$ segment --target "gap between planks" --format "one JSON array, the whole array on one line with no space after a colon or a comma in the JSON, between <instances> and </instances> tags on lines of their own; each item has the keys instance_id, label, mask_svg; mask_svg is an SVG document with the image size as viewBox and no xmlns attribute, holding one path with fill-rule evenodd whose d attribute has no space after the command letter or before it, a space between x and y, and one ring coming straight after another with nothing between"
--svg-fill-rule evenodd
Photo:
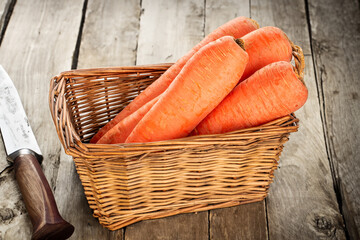
<instances>
[{"instance_id":1,"label":"gap between planks","mask_svg":"<svg viewBox=\"0 0 360 240\"><path fill-rule=\"evenodd\" d=\"M318 94L318 100L320 108L320 113L323 130L326 152L328 158L331 174L333 181L333 185L339 209L342 219L344 223L344 231L346 236L346 240L350 238L347 228L342 207L342 203L341 194L339 190L339 185L338 187L333 161L331 160L331 156L329 148L329 142L326 127L326 119L324 111L325 108L324 103L324 93L321 87L319 86L318 75L315 62L315 58L313 52L312 29L311 25L309 9L309 4L308 0L304 0L305 2L305 7L306 17L308 28L310 45L311 53L311 59L312 59L314 75Z\"/></svg>"},{"instance_id":2,"label":"gap between planks","mask_svg":"<svg viewBox=\"0 0 360 240\"><path fill-rule=\"evenodd\" d=\"M7 26L12 14L14 8L16 3L16 0L2 0L2 1L0 4L0 45L1 47L2 40L5 34Z\"/></svg>"},{"instance_id":3,"label":"gap between planks","mask_svg":"<svg viewBox=\"0 0 360 240\"><path fill-rule=\"evenodd\" d=\"M329 160L333 170L334 185L340 197L339 203L345 220L348 233L351 239L360 239L360 193L359 176L360 166L359 150L360 140L359 136L360 126L357 120L360 116L360 102L359 93L360 85L358 79L360 75L359 65L360 61L360 34L358 30L360 23L360 2L348 0L342 1L315 1L309 0L309 17L312 28L312 43L316 73L320 93L320 104L324 121L325 136L327 141Z\"/></svg>"},{"instance_id":4,"label":"gap between planks","mask_svg":"<svg viewBox=\"0 0 360 240\"><path fill-rule=\"evenodd\" d=\"M82 11L81 21L80 24L77 40L76 44L72 61L72 64L71 69L77 69L79 55L80 47L82 36L85 19L88 2L88 0L84 0Z\"/></svg>"}]
</instances>

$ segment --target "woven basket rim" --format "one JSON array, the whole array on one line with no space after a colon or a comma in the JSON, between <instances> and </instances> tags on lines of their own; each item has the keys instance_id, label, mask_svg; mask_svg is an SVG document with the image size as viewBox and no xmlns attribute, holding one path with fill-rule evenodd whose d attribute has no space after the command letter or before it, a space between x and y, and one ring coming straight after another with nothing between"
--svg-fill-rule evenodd
<instances>
[{"instance_id":1,"label":"woven basket rim","mask_svg":"<svg viewBox=\"0 0 360 240\"><path fill-rule=\"evenodd\" d=\"M150 70L159 71L167 70L170 66L174 64L175 63L159 63L157 64L140 65L132 66L122 66L110 67L90 68L76 69L74 70L64 71L55 77L59 79L62 77L66 78L77 77L98 76L104 76L115 75L115 76L124 72L129 73L132 69L134 73L142 72L142 70L146 71Z\"/></svg>"}]
</instances>

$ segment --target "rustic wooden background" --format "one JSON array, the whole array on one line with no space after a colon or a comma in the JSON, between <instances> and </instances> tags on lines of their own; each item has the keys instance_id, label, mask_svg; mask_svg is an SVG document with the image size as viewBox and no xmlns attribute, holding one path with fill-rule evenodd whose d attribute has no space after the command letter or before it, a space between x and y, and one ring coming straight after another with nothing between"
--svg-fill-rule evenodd
<instances>
[{"instance_id":1,"label":"rustic wooden background","mask_svg":"<svg viewBox=\"0 0 360 240\"><path fill-rule=\"evenodd\" d=\"M33 129L45 158L42 166L55 194L60 213L77 228L71 239L298 239L360 239L360 126L359 122L360 112L360 8L358 0L275 0L271 1L255 0L106 0L0 0L0 62L8 72L17 87ZM104 229L92 215L87 203L72 159L63 152L50 116L48 105L49 82L51 77L67 69L174 62L216 27L237 16L243 16L254 18L262 26L272 25L282 28L294 42L303 48L306 61L305 81L309 89L309 100L296 116L301 120L299 132L292 134L281 157L281 162L268 196L263 202L190 214L183 214L156 220L143 221L114 232ZM7 166L5 152L0 142L0 240L17 239L30 239L32 228L14 178L13 168Z\"/></svg>"}]
</instances>

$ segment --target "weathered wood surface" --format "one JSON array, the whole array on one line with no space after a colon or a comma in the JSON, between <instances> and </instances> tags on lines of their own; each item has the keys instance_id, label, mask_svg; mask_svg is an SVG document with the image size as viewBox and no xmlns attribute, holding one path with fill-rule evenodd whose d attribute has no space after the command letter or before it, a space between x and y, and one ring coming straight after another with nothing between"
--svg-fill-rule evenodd
<instances>
[{"instance_id":1,"label":"weathered wood surface","mask_svg":"<svg viewBox=\"0 0 360 240\"><path fill-rule=\"evenodd\" d=\"M2 26L5 20L5 17L7 13L11 0L4 0L0 1L0 26Z\"/></svg>"},{"instance_id":2,"label":"weathered wood surface","mask_svg":"<svg viewBox=\"0 0 360 240\"><path fill-rule=\"evenodd\" d=\"M108 1L88 0L80 48L78 63L78 68L106 67L111 66L116 66L135 65L136 61L137 40L138 36L140 16L141 11L140 0L128 1L124 0L118 1Z\"/></svg>"},{"instance_id":3,"label":"weathered wood surface","mask_svg":"<svg viewBox=\"0 0 360 240\"><path fill-rule=\"evenodd\" d=\"M0 43L1 43L3 36L3 35L5 32L7 21L9 19L7 19L11 14L12 9L15 3L15 0L4 0L0 1Z\"/></svg>"},{"instance_id":4,"label":"weathered wood surface","mask_svg":"<svg viewBox=\"0 0 360 240\"><path fill-rule=\"evenodd\" d=\"M136 65L174 62L189 50L196 44L201 41L203 37L204 1L200 0L190 0L188 1L174 0L169 1L165 0L152 1L148 0L142 0L142 13L140 23Z\"/></svg>"},{"instance_id":5,"label":"weathered wood surface","mask_svg":"<svg viewBox=\"0 0 360 240\"><path fill-rule=\"evenodd\" d=\"M259 22L260 26L272 25L281 28L294 43L302 47L306 57L305 82L309 90L309 96L305 106L295 113L300 120L300 127L298 132L291 135L290 140L286 144L280 160L280 168L276 171L274 182L271 186L267 201L268 222L270 239L345 239L345 233L341 214L338 207L336 196L333 188L331 173L327 156L318 100L317 87L313 67L310 44L310 40L306 17L305 1L294 1L290 4L283 0L274 1L251 1L251 16Z\"/></svg>"},{"instance_id":6,"label":"weathered wood surface","mask_svg":"<svg viewBox=\"0 0 360 240\"><path fill-rule=\"evenodd\" d=\"M319 87L320 103L329 157L335 182L335 188L338 192L340 205L348 232L351 239L360 239L360 156L360 126L359 122L360 112L360 66L360 10L359 1L333 1L309 1L309 8L313 51L317 81Z\"/></svg>"},{"instance_id":7,"label":"weathered wood surface","mask_svg":"<svg viewBox=\"0 0 360 240\"><path fill-rule=\"evenodd\" d=\"M203 240L209 239L208 230L208 216L207 212L203 212L199 213L194 213L182 214L160 219L149 220L137 223L126 227L125 234L125 240L152 239L196 239Z\"/></svg>"},{"instance_id":8,"label":"weathered wood surface","mask_svg":"<svg viewBox=\"0 0 360 240\"><path fill-rule=\"evenodd\" d=\"M50 186L54 187L57 176L60 153L60 144L52 122L48 107L48 96L49 82L51 77L61 71L69 69L71 65L73 52L76 44L77 33L79 28L83 1L67 1L17 0L0 48L0 62L9 74L17 88L35 135L44 157L42 167L49 182ZM8 169L4 172L0 169L1 174L0 187L0 239L30 239L32 227L19 192L12 169ZM5 153L3 148L0 153L1 162L5 161Z\"/></svg>"},{"instance_id":9,"label":"weathered wood surface","mask_svg":"<svg viewBox=\"0 0 360 240\"><path fill-rule=\"evenodd\" d=\"M213 210L210 211L210 224L209 228L210 234L210 239L214 240L221 239L239 239L237 240L245 239L249 240L254 239L268 239L268 235L266 217L265 200L259 202L232 207Z\"/></svg>"},{"instance_id":10,"label":"weathered wood surface","mask_svg":"<svg viewBox=\"0 0 360 240\"><path fill-rule=\"evenodd\" d=\"M359 3L355 1L336 2L316 1L294 1L290 4L286 0L266 1L254 0L250 1L180 0L105 1L93 0L64 1L16 0L1 0L0 5L0 19L2 19L10 3L16 3L0 47L0 64L4 65L17 86L36 136L45 157L43 167L50 184L55 190L55 197L62 216L76 227L75 232L71 239L321 239L359 239L359 172L359 125L355 120L360 116L359 107ZM306 56L305 81L309 89L309 98L304 107L295 114L300 118L300 131L291 135L280 160L280 165L266 201L234 207L180 215L137 223L120 230L111 232L101 226L88 206L72 160L61 148L48 109L47 96L50 77L72 67L81 68L174 62L214 29L228 20L240 15L253 17L262 26L272 25L283 29L294 42L302 47ZM12 168L6 168L6 161L0 161L0 239L28 239L31 234L31 225L17 188ZM0 142L0 157L5 158L4 148ZM84 13L83 28L79 28Z\"/></svg>"}]
</instances>

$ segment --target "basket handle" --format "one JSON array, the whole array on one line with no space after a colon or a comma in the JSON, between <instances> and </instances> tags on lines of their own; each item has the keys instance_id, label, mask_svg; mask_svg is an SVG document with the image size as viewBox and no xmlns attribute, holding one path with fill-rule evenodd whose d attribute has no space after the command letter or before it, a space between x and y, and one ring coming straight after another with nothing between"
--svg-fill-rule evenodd
<instances>
[{"instance_id":1,"label":"basket handle","mask_svg":"<svg viewBox=\"0 0 360 240\"><path fill-rule=\"evenodd\" d=\"M295 66L293 66L294 71L299 80L305 85L304 79L304 75L305 61L303 51L300 47L296 45L290 40L288 41L290 42L292 49L292 53L294 58Z\"/></svg>"}]
</instances>

